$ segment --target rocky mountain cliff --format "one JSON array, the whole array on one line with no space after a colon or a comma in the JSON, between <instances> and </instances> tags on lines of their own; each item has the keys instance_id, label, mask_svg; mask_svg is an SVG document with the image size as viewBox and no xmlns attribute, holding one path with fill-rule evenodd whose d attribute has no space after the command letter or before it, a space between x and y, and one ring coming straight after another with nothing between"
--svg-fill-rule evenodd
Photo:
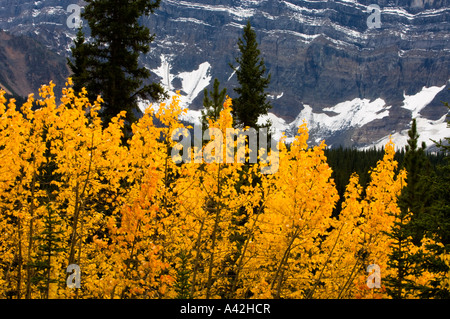
<instances>
[{"instance_id":1,"label":"rocky mountain cliff","mask_svg":"<svg viewBox=\"0 0 450 319\"><path fill-rule=\"evenodd\" d=\"M26 97L30 93L38 94L38 90L41 85L52 81L61 87L70 73L65 58L51 51L35 40L23 35L17 37L0 30L0 85L8 94L22 97Z\"/></svg>"},{"instance_id":2,"label":"rocky mountain cliff","mask_svg":"<svg viewBox=\"0 0 450 319\"><path fill-rule=\"evenodd\" d=\"M249 18L257 34L261 50L272 79L269 89L273 106L271 117L274 126L292 136L295 132L295 126L303 119L307 119L313 143L326 138L327 144L363 147L383 143L391 133L401 145L413 116L421 119L424 138L448 136L444 121L447 110L440 101L450 101L450 13L449 0L336 0L332 1L294 0L163 0L155 15L141 19L157 36L150 53L141 60L170 91L181 89L184 101L192 109L191 118L201 106L202 92L216 76L232 97L237 80L228 64L238 55L237 40L241 35L243 27ZM69 0L46 0L38 1L16 0L0 0L0 28L15 34L24 34L33 37L58 54L67 56L76 30L68 28L67 20L72 12L67 12L68 5L76 3L83 7L83 1ZM369 28L367 19L373 12L367 9L373 3L380 7L380 28Z\"/></svg>"}]
</instances>

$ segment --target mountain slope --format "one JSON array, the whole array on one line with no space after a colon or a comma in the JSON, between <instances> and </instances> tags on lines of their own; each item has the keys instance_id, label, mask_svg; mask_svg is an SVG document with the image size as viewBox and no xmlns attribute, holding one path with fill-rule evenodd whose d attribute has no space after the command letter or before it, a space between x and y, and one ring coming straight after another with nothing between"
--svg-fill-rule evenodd
<instances>
[{"instance_id":1,"label":"mountain slope","mask_svg":"<svg viewBox=\"0 0 450 319\"><path fill-rule=\"evenodd\" d=\"M25 98L30 93L38 94L40 86L53 80L54 83L63 84L69 73L65 58L62 57L49 50L35 40L24 36L14 36L0 30L0 82L9 94L14 94Z\"/></svg>"}]
</instances>

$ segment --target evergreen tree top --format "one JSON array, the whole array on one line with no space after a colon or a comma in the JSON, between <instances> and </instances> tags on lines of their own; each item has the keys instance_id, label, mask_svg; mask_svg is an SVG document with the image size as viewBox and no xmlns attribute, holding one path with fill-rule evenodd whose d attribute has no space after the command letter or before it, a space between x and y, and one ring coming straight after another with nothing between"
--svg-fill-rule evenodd
<instances>
[{"instance_id":1,"label":"evergreen tree top","mask_svg":"<svg viewBox=\"0 0 450 319\"><path fill-rule=\"evenodd\" d=\"M80 29L72 51L73 61L68 63L74 73L73 78L75 91L80 91L82 87L86 87L90 98L94 99L100 94L103 99L102 116L106 126L111 119L122 111L126 110L126 134L130 133L131 124L137 120L137 115L142 114L137 105L139 99L145 100L150 99L158 101L168 96L159 83L147 83L151 72L146 68L139 65L139 55L148 53L150 49L149 45L155 37L148 28L138 23L141 16L153 13L155 9L159 7L160 0L136 0L132 1L116 0L86 0L87 4L81 16L88 22L91 33L92 40L87 44Z\"/></svg>"},{"instance_id":2,"label":"evergreen tree top","mask_svg":"<svg viewBox=\"0 0 450 319\"><path fill-rule=\"evenodd\" d=\"M251 25L249 20L243 30L243 36L238 41L238 47L240 52L240 56L236 58L237 66L230 65L235 72L240 86L234 89L238 96L233 101L233 115L238 125L253 127L255 129L259 127L257 124L259 116L267 114L272 105L267 100L267 95L266 90L270 82L270 74L266 75L266 67L257 43L256 34Z\"/></svg>"}]
</instances>

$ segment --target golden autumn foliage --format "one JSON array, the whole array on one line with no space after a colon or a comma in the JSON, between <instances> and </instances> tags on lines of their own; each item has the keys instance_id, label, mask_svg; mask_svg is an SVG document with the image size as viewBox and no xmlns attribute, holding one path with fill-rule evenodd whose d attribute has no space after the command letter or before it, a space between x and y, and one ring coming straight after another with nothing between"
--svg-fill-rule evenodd
<instances>
[{"instance_id":1,"label":"golden autumn foliage","mask_svg":"<svg viewBox=\"0 0 450 319\"><path fill-rule=\"evenodd\" d=\"M405 183L406 171L397 172L393 143L386 145L385 156L371 172L371 181L364 194L355 174L349 180L341 214L337 217L332 216L338 195L324 152L325 142L312 148L307 145L308 133L306 122L298 128L298 133L289 150L281 140L279 146L279 170L273 174L261 174L259 164L199 162L177 164L172 160L171 151L175 144L171 139L172 131L185 126L178 120L183 111L178 94L168 103L161 103L155 111L151 105L140 120L132 126L133 137L123 143L123 111L104 128L99 116L102 100L88 101L86 90L75 96L70 78L60 101L56 101L52 84L41 87L38 100L31 95L22 107L0 96L0 298L387 298L383 289L369 289L366 284L368 264L379 264L382 274L388 274L387 261L390 243L383 231L388 231L394 221L391 212L398 210L397 197ZM232 101L228 97L219 118L208 123L223 133L232 126ZM67 288L67 268L72 263L81 268L81 288ZM225 145L215 144L217 153L221 146L226 157ZM418 279L425 282L429 273ZM156 118L162 125L153 125Z\"/></svg>"}]
</instances>

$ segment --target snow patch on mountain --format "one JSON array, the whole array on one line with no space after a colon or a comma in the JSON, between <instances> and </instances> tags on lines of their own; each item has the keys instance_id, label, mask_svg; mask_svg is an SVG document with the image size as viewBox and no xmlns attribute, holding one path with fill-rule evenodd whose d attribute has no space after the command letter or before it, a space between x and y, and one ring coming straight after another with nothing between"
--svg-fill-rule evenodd
<instances>
[{"instance_id":1,"label":"snow patch on mountain","mask_svg":"<svg viewBox=\"0 0 450 319\"><path fill-rule=\"evenodd\" d=\"M180 7L185 7L193 9L216 12L224 12L228 13L234 17L238 20L245 20L253 16L256 12L254 9L241 7L232 7L221 5L210 5L206 4L183 1L165 0L166 3L174 5Z\"/></svg>"},{"instance_id":2,"label":"snow patch on mountain","mask_svg":"<svg viewBox=\"0 0 450 319\"><path fill-rule=\"evenodd\" d=\"M209 27L213 27L212 25L205 22L204 21L193 18L189 18L179 17L175 19L171 19L172 21L177 22L191 23L208 26Z\"/></svg>"},{"instance_id":3,"label":"snow patch on mountain","mask_svg":"<svg viewBox=\"0 0 450 319\"><path fill-rule=\"evenodd\" d=\"M380 98L373 101L366 99L356 98L350 101L346 101L338 104L333 107L324 108L323 111L334 113L337 115L328 115L325 113L313 113L309 107L309 109L305 108L298 117L298 119L304 117L308 119L308 116L312 127L323 128L324 131L333 132L345 129L349 127L360 127L376 119L380 119L389 115L389 110L390 106L385 106L385 101Z\"/></svg>"},{"instance_id":4,"label":"snow patch on mountain","mask_svg":"<svg viewBox=\"0 0 450 319\"><path fill-rule=\"evenodd\" d=\"M447 125L446 119L447 115L444 115L439 119L435 121L420 117L416 119L417 130L419 134L418 144L421 145L424 141L428 148L434 144L433 140L436 141L444 140L444 138L449 136L450 130ZM373 143L372 145L361 148L366 150L374 147L378 149L383 147L391 140L395 145L395 149L400 149L407 145L408 135L408 129L400 131L385 137Z\"/></svg>"},{"instance_id":5,"label":"snow patch on mountain","mask_svg":"<svg viewBox=\"0 0 450 319\"><path fill-rule=\"evenodd\" d=\"M176 74L172 74L171 60L172 56L168 55L161 55L161 63L158 68L151 70L152 72L161 78L160 82L164 89L168 92L169 98L164 102L169 103L178 90L178 89L174 87L172 83L175 79L179 79L181 83L180 94L181 95L180 102L182 108L187 108L191 105L193 100L207 87L210 85L212 76L210 75L211 66L209 62L204 62L199 65L198 68L192 71L183 72ZM189 109L188 114L184 115L182 119L192 123L196 123L201 115L200 111L190 110ZM139 101L139 107L143 112L149 106L150 102L148 101ZM153 109L157 109L157 105L153 105Z\"/></svg>"},{"instance_id":6,"label":"snow patch on mountain","mask_svg":"<svg viewBox=\"0 0 450 319\"><path fill-rule=\"evenodd\" d=\"M440 87L428 87L430 88L423 87L421 91L414 95L408 95L404 94L404 105L401 107L412 111L412 117L415 118L419 115L420 111L430 103L438 93L444 89L446 85Z\"/></svg>"},{"instance_id":7,"label":"snow patch on mountain","mask_svg":"<svg viewBox=\"0 0 450 319\"><path fill-rule=\"evenodd\" d=\"M156 69L152 70L155 74L161 78L161 84L166 90L170 92L172 88L171 85L172 80L173 82L174 76L171 74L170 69L170 56L162 55L161 58L161 65Z\"/></svg>"},{"instance_id":8,"label":"snow patch on mountain","mask_svg":"<svg viewBox=\"0 0 450 319\"><path fill-rule=\"evenodd\" d=\"M182 83L182 91L181 89L182 99L181 97L182 104L188 107L191 103L210 83L212 78L210 72L211 66L207 61L199 65L198 69L194 70L190 72L183 72L177 75L176 78L180 78ZM184 92L187 95L183 95Z\"/></svg>"},{"instance_id":9,"label":"snow patch on mountain","mask_svg":"<svg viewBox=\"0 0 450 319\"><path fill-rule=\"evenodd\" d=\"M313 143L318 143L335 132L342 131L363 126L377 119L381 119L389 116L389 110L391 106L386 105L385 101L380 98L373 101L356 98L352 100L340 103L334 106L323 109L326 113L314 113L310 105L304 105L304 108L293 122L287 123L282 119L271 113L265 116L261 116L258 122L260 124L264 123L269 119L272 123L272 127L275 132L274 137L279 139L284 131L286 137L286 142L292 142L297 132L297 127L305 121L310 132L314 132L314 136L318 136ZM418 132L420 133L419 142L424 141L428 147L433 145L432 139L438 141L450 136L450 128L447 127L446 114L437 120L431 120L421 116L420 111L426 107L447 85L439 87L424 87L419 93L412 95L404 95L404 103L402 107L411 111L412 118L416 118ZM397 149L403 148L407 144L408 134L408 129L400 131L376 141L373 144L360 149L368 149L373 147L380 148L385 146L390 138L395 144Z\"/></svg>"},{"instance_id":10,"label":"snow patch on mountain","mask_svg":"<svg viewBox=\"0 0 450 319\"><path fill-rule=\"evenodd\" d=\"M448 115L447 113L437 120L431 120L424 117L419 112L424 108L434 99L436 95L444 89L446 85L439 87L423 87L421 91L414 95L404 95L404 103L402 107L411 111L412 113L412 118L416 118L416 122L419 139L418 138L419 146L424 141L428 148L434 144L433 140L438 141L450 136L450 129L447 125L446 119ZM361 149L367 149L375 147L378 148L384 147L390 139L394 142L396 149L400 149L407 145L408 135L408 128L400 132L396 132L379 140L374 142L370 145Z\"/></svg>"},{"instance_id":11,"label":"snow patch on mountain","mask_svg":"<svg viewBox=\"0 0 450 319\"><path fill-rule=\"evenodd\" d=\"M273 30L263 30L263 32L273 35L279 36L279 34L287 34L295 36L301 38L303 42L308 43L309 43L316 38L320 36L320 34L311 35L302 33L296 31L288 30L275 29Z\"/></svg>"},{"instance_id":12,"label":"snow patch on mountain","mask_svg":"<svg viewBox=\"0 0 450 319\"><path fill-rule=\"evenodd\" d=\"M379 98L373 101L356 98L352 100L340 103L334 106L323 109L326 113L315 113L310 105L306 105L293 122L287 123L272 113L260 117L257 124L262 124L269 120L272 122L272 126L275 132L275 138L280 138L283 131L285 133L287 142L291 142L294 138L298 127L304 121L307 123L309 131L314 131L314 136L320 136L313 141L318 143L327 136L331 135L335 132L351 128L360 127L374 120L383 118L389 115L390 106L386 106L385 101Z\"/></svg>"}]
</instances>

